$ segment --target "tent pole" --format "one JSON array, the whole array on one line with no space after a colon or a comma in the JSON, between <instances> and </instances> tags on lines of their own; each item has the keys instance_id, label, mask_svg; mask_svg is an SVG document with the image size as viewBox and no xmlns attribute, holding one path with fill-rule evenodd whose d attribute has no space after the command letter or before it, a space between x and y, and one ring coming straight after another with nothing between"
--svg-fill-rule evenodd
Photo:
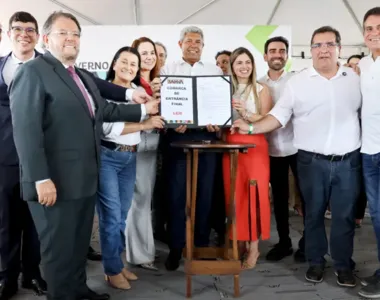
<instances>
[{"instance_id":1,"label":"tent pole","mask_svg":"<svg viewBox=\"0 0 380 300\"><path fill-rule=\"evenodd\" d=\"M276 14L279 7L282 1L283 0L277 0L277 2L274 7L266 24L269 25L270 25L275 15Z\"/></svg>"},{"instance_id":2,"label":"tent pole","mask_svg":"<svg viewBox=\"0 0 380 300\"><path fill-rule=\"evenodd\" d=\"M95 25L102 25L102 24L87 16L68 6L64 4L59 1L55 0L48 0L51 2L72 13L77 16L78 16L83 19Z\"/></svg>"},{"instance_id":3,"label":"tent pole","mask_svg":"<svg viewBox=\"0 0 380 300\"><path fill-rule=\"evenodd\" d=\"M187 16L183 19L177 22L176 24L180 24L186 20L193 16L205 8L217 1L218 0L211 0L211 1L207 3L192 13Z\"/></svg>"},{"instance_id":4,"label":"tent pole","mask_svg":"<svg viewBox=\"0 0 380 300\"><path fill-rule=\"evenodd\" d=\"M351 5L348 0L342 0L343 3L350 14L352 18L356 24L361 34L363 33L363 29L362 25L358 19Z\"/></svg>"}]
</instances>

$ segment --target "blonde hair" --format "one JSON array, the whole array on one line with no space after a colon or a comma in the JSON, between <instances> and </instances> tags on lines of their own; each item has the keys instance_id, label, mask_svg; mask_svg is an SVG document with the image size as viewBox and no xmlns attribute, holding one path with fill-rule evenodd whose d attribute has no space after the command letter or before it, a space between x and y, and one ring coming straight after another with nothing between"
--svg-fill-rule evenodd
<instances>
[{"instance_id":1,"label":"blonde hair","mask_svg":"<svg viewBox=\"0 0 380 300\"><path fill-rule=\"evenodd\" d=\"M232 52L230 58L230 68L232 77L233 89L233 93L235 93L238 89L238 85L239 83L236 75L233 69L233 65L235 61L240 55L245 54L248 56L252 63L252 73L248 80L248 82L247 86L244 91L243 95L243 99L248 99L251 92L253 93L256 110L258 112L260 112L261 108L261 104L259 98L259 96L257 90L257 77L256 72L255 61L253 56L249 50L243 47L239 47Z\"/></svg>"}]
</instances>

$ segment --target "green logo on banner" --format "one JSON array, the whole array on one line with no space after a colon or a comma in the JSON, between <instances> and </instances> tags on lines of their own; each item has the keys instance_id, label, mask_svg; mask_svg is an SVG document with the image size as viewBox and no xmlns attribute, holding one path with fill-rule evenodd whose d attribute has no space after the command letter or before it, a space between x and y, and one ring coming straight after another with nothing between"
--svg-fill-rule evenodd
<instances>
[{"instance_id":1,"label":"green logo on banner","mask_svg":"<svg viewBox=\"0 0 380 300\"><path fill-rule=\"evenodd\" d=\"M269 39L272 34L278 27L277 25L259 25L257 26L253 26L251 30L245 36L248 41L263 55L264 55L264 50L265 42ZM289 59L285 67L285 71L289 71L291 66L291 62L290 59Z\"/></svg>"}]
</instances>

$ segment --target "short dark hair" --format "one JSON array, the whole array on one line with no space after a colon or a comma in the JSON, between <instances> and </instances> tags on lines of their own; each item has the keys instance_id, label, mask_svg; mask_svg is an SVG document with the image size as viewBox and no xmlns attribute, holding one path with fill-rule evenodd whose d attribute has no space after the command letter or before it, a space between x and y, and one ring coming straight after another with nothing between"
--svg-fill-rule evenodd
<instances>
[{"instance_id":1,"label":"short dark hair","mask_svg":"<svg viewBox=\"0 0 380 300\"><path fill-rule=\"evenodd\" d=\"M375 7L367 11L365 15L364 14L363 22L363 26L364 28L364 24L369 17L373 15L375 15L380 16L380 7Z\"/></svg>"},{"instance_id":2,"label":"short dark hair","mask_svg":"<svg viewBox=\"0 0 380 300\"><path fill-rule=\"evenodd\" d=\"M19 12L16 12L10 17L9 22L9 30L11 30L12 24L12 23L17 22L27 23L29 22L34 24L35 26L36 31L38 34L38 25L37 21L30 13L22 11L17 11Z\"/></svg>"},{"instance_id":3,"label":"short dark hair","mask_svg":"<svg viewBox=\"0 0 380 300\"><path fill-rule=\"evenodd\" d=\"M264 53L267 54L268 50L269 44L273 42L280 42L284 44L285 44L286 50L287 54L288 53L289 47L289 42L285 37L281 36L277 36L272 38L271 38L267 40L264 46Z\"/></svg>"},{"instance_id":4,"label":"short dark hair","mask_svg":"<svg viewBox=\"0 0 380 300\"><path fill-rule=\"evenodd\" d=\"M315 35L323 33L334 33L335 35L335 40L338 45L341 45L341 36L338 30L330 26L323 26L317 29L313 32L311 40L311 44L313 44L313 42Z\"/></svg>"},{"instance_id":5,"label":"short dark hair","mask_svg":"<svg viewBox=\"0 0 380 300\"><path fill-rule=\"evenodd\" d=\"M115 78L115 72L113 69L115 63L123 52L126 52L131 53L137 56L138 60L138 67L139 69L137 73L135 78L131 81L138 86L142 85L141 84L140 79L141 59L140 55L136 48L126 46L121 48L115 53L115 54L112 60L108 72L107 70L106 79L108 81L113 81Z\"/></svg>"},{"instance_id":6,"label":"short dark hair","mask_svg":"<svg viewBox=\"0 0 380 300\"><path fill-rule=\"evenodd\" d=\"M363 56L358 54L354 54L356 55L352 55L347 59L347 63L349 63L351 59L356 58L360 60L364 57Z\"/></svg>"},{"instance_id":7,"label":"short dark hair","mask_svg":"<svg viewBox=\"0 0 380 300\"><path fill-rule=\"evenodd\" d=\"M227 50L223 50L218 52L217 53L215 57L215 60L217 60L217 59L220 55L224 55L231 56L231 54L232 52Z\"/></svg>"},{"instance_id":8,"label":"short dark hair","mask_svg":"<svg viewBox=\"0 0 380 300\"><path fill-rule=\"evenodd\" d=\"M65 18L70 19L75 22L79 30L80 33L81 31L81 27L79 22L75 16L73 14L64 12L62 11L56 11L51 14L48 17L43 26L42 33L46 35L50 34L52 27L52 26L56 20L62 17Z\"/></svg>"}]
</instances>

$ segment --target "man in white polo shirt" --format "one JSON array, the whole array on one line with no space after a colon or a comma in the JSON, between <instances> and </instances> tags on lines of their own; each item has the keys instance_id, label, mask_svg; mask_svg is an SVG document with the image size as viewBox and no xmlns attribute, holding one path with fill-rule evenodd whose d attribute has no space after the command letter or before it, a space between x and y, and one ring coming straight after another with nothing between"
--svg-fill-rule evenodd
<instances>
[{"instance_id":1,"label":"man in white polo shirt","mask_svg":"<svg viewBox=\"0 0 380 300\"><path fill-rule=\"evenodd\" d=\"M378 258L380 261L380 167L380 68L380 7L375 7L366 13L363 20L364 38L365 43L371 52L369 56L362 58L359 64L361 75L361 89L363 97L362 116L362 156L363 170L366 194L372 222L376 236L377 244ZM361 282L364 287L359 293L360 296L371 298L380 298L380 268L372 276L362 279Z\"/></svg>"},{"instance_id":2,"label":"man in white polo shirt","mask_svg":"<svg viewBox=\"0 0 380 300\"><path fill-rule=\"evenodd\" d=\"M289 235L289 168L291 168L297 186L298 188L297 161L297 150L293 145L293 126L291 121L283 128L277 129L267 135L269 144L270 166L270 177L273 199L274 212L279 238L279 242L266 254L266 259L270 261L278 261L293 253L292 242ZM287 39L281 36L277 36L267 40L264 46L264 58L268 64L269 70L267 74L262 78L259 81L269 86L274 102L277 103L283 93L286 84L289 79L295 73L289 73L285 71L285 66L287 62L288 58L289 43ZM305 262L304 247L304 238L302 237L299 242L299 247L294 256L295 261L300 262Z\"/></svg>"},{"instance_id":3,"label":"man in white polo shirt","mask_svg":"<svg viewBox=\"0 0 380 300\"><path fill-rule=\"evenodd\" d=\"M267 133L284 126L292 119L294 131L294 146L298 149L297 162L300 189L305 201L305 252L309 267L305 277L309 282L322 282L325 265L324 257L328 251L328 245L324 223L324 216L329 200L332 213L332 220L330 240L330 251L337 277L337 282L340 286L351 287L357 285L352 270L355 264L352 260L355 225L355 208L360 187L361 158L359 149L361 145L359 119L359 110L361 105L360 78L352 69L337 64L341 46L340 32L326 25L314 31L311 41L311 50L313 66L297 74L290 78L280 99L266 117L252 125L235 120L232 129L243 133Z\"/></svg>"}]
</instances>

